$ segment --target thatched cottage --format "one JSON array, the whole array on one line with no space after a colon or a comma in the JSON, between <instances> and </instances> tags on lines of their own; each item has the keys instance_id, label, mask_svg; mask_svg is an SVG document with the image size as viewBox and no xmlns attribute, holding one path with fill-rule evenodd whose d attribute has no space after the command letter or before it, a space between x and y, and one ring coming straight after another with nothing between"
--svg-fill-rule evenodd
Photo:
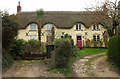
<instances>
[{"instance_id":1,"label":"thatched cottage","mask_svg":"<svg viewBox=\"0 0 120 79\"><path fill-rule=\"evenodd\" d=\"M79 47L106 47L106 40L108 40L108 35L106 31L107 31L106 26L105 28L106 24L109 25L110 25L109 17L106 14L104 10L102 11L45 11L45 14L43 18L41 18L41 33L40 38L41 36L41 42L51 42L51 38L52 34L51 31L53 27L54 29L54 38L63 38L65 34L69 34L72 39L74 40L74 44L78 46ZM17 14L19 18L20 29L18 33L18 38L23 39L27 41L31 39L34 39L39 40L38 27L37 20L35 16L35 12L22 12L21 9L20 2L17 8L18 13Z\"/></svg>"}]
</instances>

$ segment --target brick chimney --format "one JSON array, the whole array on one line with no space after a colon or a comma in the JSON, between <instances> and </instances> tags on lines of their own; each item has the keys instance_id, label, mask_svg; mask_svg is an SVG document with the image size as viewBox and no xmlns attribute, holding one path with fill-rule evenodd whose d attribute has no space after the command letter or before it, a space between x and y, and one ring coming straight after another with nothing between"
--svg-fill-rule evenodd
<instances>
[{"instance_id":1,"label":"brick chimney","mask_svg":"<svg viewBox=\"0 0 120 79\"><path fill-rule=\"evenodd\" d=\"M18 3L17 9L17 13L20 12L21 12L20 0Z\"/></svg>"}]
</instances>

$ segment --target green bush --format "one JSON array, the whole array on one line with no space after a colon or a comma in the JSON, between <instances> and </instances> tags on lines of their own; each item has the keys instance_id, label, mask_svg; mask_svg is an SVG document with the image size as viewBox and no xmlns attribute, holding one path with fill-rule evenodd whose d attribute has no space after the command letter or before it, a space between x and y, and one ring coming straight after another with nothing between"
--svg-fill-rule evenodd
<instances>
[{"instance_id":1,"label":"green bush","mask_svg":"<svg viewBox=\"0 0 120 79\"><path fill-rule=\"evenodd\" d=\"M35 52L33 53L37 52L38 53L43 52L41 53L45 52L45 47L44 43L41 42L37 40L32 39L30 40L27 42L26 41L23 47L25 48L23 49L24 53L28 53Z\"/></svg>"},{"instance_id":2,"label":"green bush","mask_svg":"<svg viewBox=\"0 0 120 79\"><path fill-rule=\"evenodd\" d=\"M3 70L4 68L9 66L13 61L13 59L11 55L9 55L11 54L6 51L4 49L2 52L2 66Z\"/></svg>"},{"instance_id":3,"label":"green bush","mask_svg":"<svg viewBox=\"0 0 120 79\"><path fill-rule=\"evenodd\" d=\"M79 57L79 53L78 55L80 49L79 48L78 46L74 45L73 47L73 51L72 56Z\"/></svg>"},{"instance_id":4,"label":"green bush","mask_svg":"<svg viewBox=\"0 0 120 79\"><path fill-rule=\"evenodd\" d=\"M113 62L115 62L113 63L119 66L120 66L120 36L113 36L115 37L111 37L108 43L108 51L107 55L109 60Z\"/></svg>"},{"instance_id":5,"label":"green bush","mask_svg":"<svg viewBox=\"0 0 120 79\"><path fill-rule=\"evenodd\" d=\"M20 39L14 39L13 41L13 45L11 49L11 55L14 59L15 60L21 59L22 57L23 52L23 48L24 40Z\"/></svg>"},{"instance_id":6,"label":"green bush","mask_svg":"<svg viewBox=\"0 0 120 79\"><path fill-rule=\"evenodd\" d=\"M58 68L63 68L68 67L68 63L71 55L72 53L72 47L70 39L66 38L62 39L57 39L54 41L55 49L55 67Z\"/></svg>"}]
</instances>

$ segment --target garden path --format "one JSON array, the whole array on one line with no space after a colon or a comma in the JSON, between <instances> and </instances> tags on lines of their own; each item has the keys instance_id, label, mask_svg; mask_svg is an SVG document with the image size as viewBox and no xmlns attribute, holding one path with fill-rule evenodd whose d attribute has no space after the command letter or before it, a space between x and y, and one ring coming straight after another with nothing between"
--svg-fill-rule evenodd
<instances>
[{"instance_id":1,"label":"garden path","mask_svg":"<svg viewBox=\"0 0 120 79\"><path fill-rule=\"evenodd\" d=\"M120 73L114 69L108 66L106 59L107 57L106 56L102 56L97 58L92 61L90 66L88 65L86 65L86 64L90 58L92 58L96 56L103 55L101 54L105 54L106 53L102 53L94 55L93 55L82 57L84 58L80 58L75 61L72 66L73 70L73 72L71 76L74 77L120 77Z\"/></svg>"},{"instance_id":2,"label":"garden path","mask_svg":"<svg viewBox=\"0 0 120 79\"><path fill-rule=\"evenodd\" d=\"M42 62L37 62L27 63L29 62L25 63L16 63L18 62L15 63L5 71L3 72L2 77L63 77L63 75L59 73L52 73L46 70L48 69L47 66L48 65L46 65L41 61Z\"/></svg>"}]
</instances>

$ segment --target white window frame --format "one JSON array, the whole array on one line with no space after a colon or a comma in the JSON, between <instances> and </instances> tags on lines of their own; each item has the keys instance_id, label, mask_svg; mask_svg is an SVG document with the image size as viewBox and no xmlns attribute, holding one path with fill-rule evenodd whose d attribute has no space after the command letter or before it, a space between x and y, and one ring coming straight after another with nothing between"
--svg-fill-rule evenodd
<instances>
[{"instance_id":1,"label":"white window frame","mask_svg":"<svg viewBox=\"0 0 120 79\"><path fill-rule=\"evenodd\" d=\"M29 38L29 40L33 39L37 40L37 35L30 35Z\"/></svg>"},{"instance_id":2,"label":"white window frame","mask_svg":"<svg viewBox=\"0 0 120 79\"><path fill-rule=\"evenodd\" d=\"M64 35L61 35L60 38L64 38Z\"/></svg>"},{"instance_id":3,"label":"white window frame","mask_svg":"<svg viewBox=\"0 0 120 79\"><path fill-rule=\"evenodd\" d=\"M76 25L76 30L83 30L82 29L82 24L81 23L77 23ZM77 26L77 25L78 25L78 26ZM78 29L77 28L78 27Z\"/></svg>"},{"instance_id":4,"label":"white window frame","mask_svg":"<svg viewBox=\"0 0 120 79\"><path fill-rule=\"evenodd\" d=\"M36 24L31 24L29 25L29 30L31 30L34 31L37 30L37 25ZM35 29L33 29L33 27L35 27ZM32 29L31 29L32 28Z\"/></svg>"},{"instance_id":5,"label":"white window frame","mask_svg":"<svg viewBox=\"0 0 120 79\"><path fill-rule=\"evenodd\" d=\"M52 28L52 24L46 24L46 26L45 30L51 30Z\"/></svg>"},{"instance_id":6,"label":"white window frame","mask_svg":"<svg viewBox=\"0 0 120 79\"><path fill-rule=\"evenodd\" d=\"M94 30L99 30L99 25L94 25L93 27L93 31ZM95 29L94 28L95 26Z\"/></svg>"},{"instance_id":7,"label":"white window frame","mask_svg":"<svg viewBox=\"0 0 120 79\"><path fill-rule=\"evenodd\" d=\"M100 41L100 35L94 35L93 36L93 41L99 41ZM95 36L95 40L94 40L94 36ZM98 36L99 36L99 40L98 40Z\"/></svg>"}]
</instances>

